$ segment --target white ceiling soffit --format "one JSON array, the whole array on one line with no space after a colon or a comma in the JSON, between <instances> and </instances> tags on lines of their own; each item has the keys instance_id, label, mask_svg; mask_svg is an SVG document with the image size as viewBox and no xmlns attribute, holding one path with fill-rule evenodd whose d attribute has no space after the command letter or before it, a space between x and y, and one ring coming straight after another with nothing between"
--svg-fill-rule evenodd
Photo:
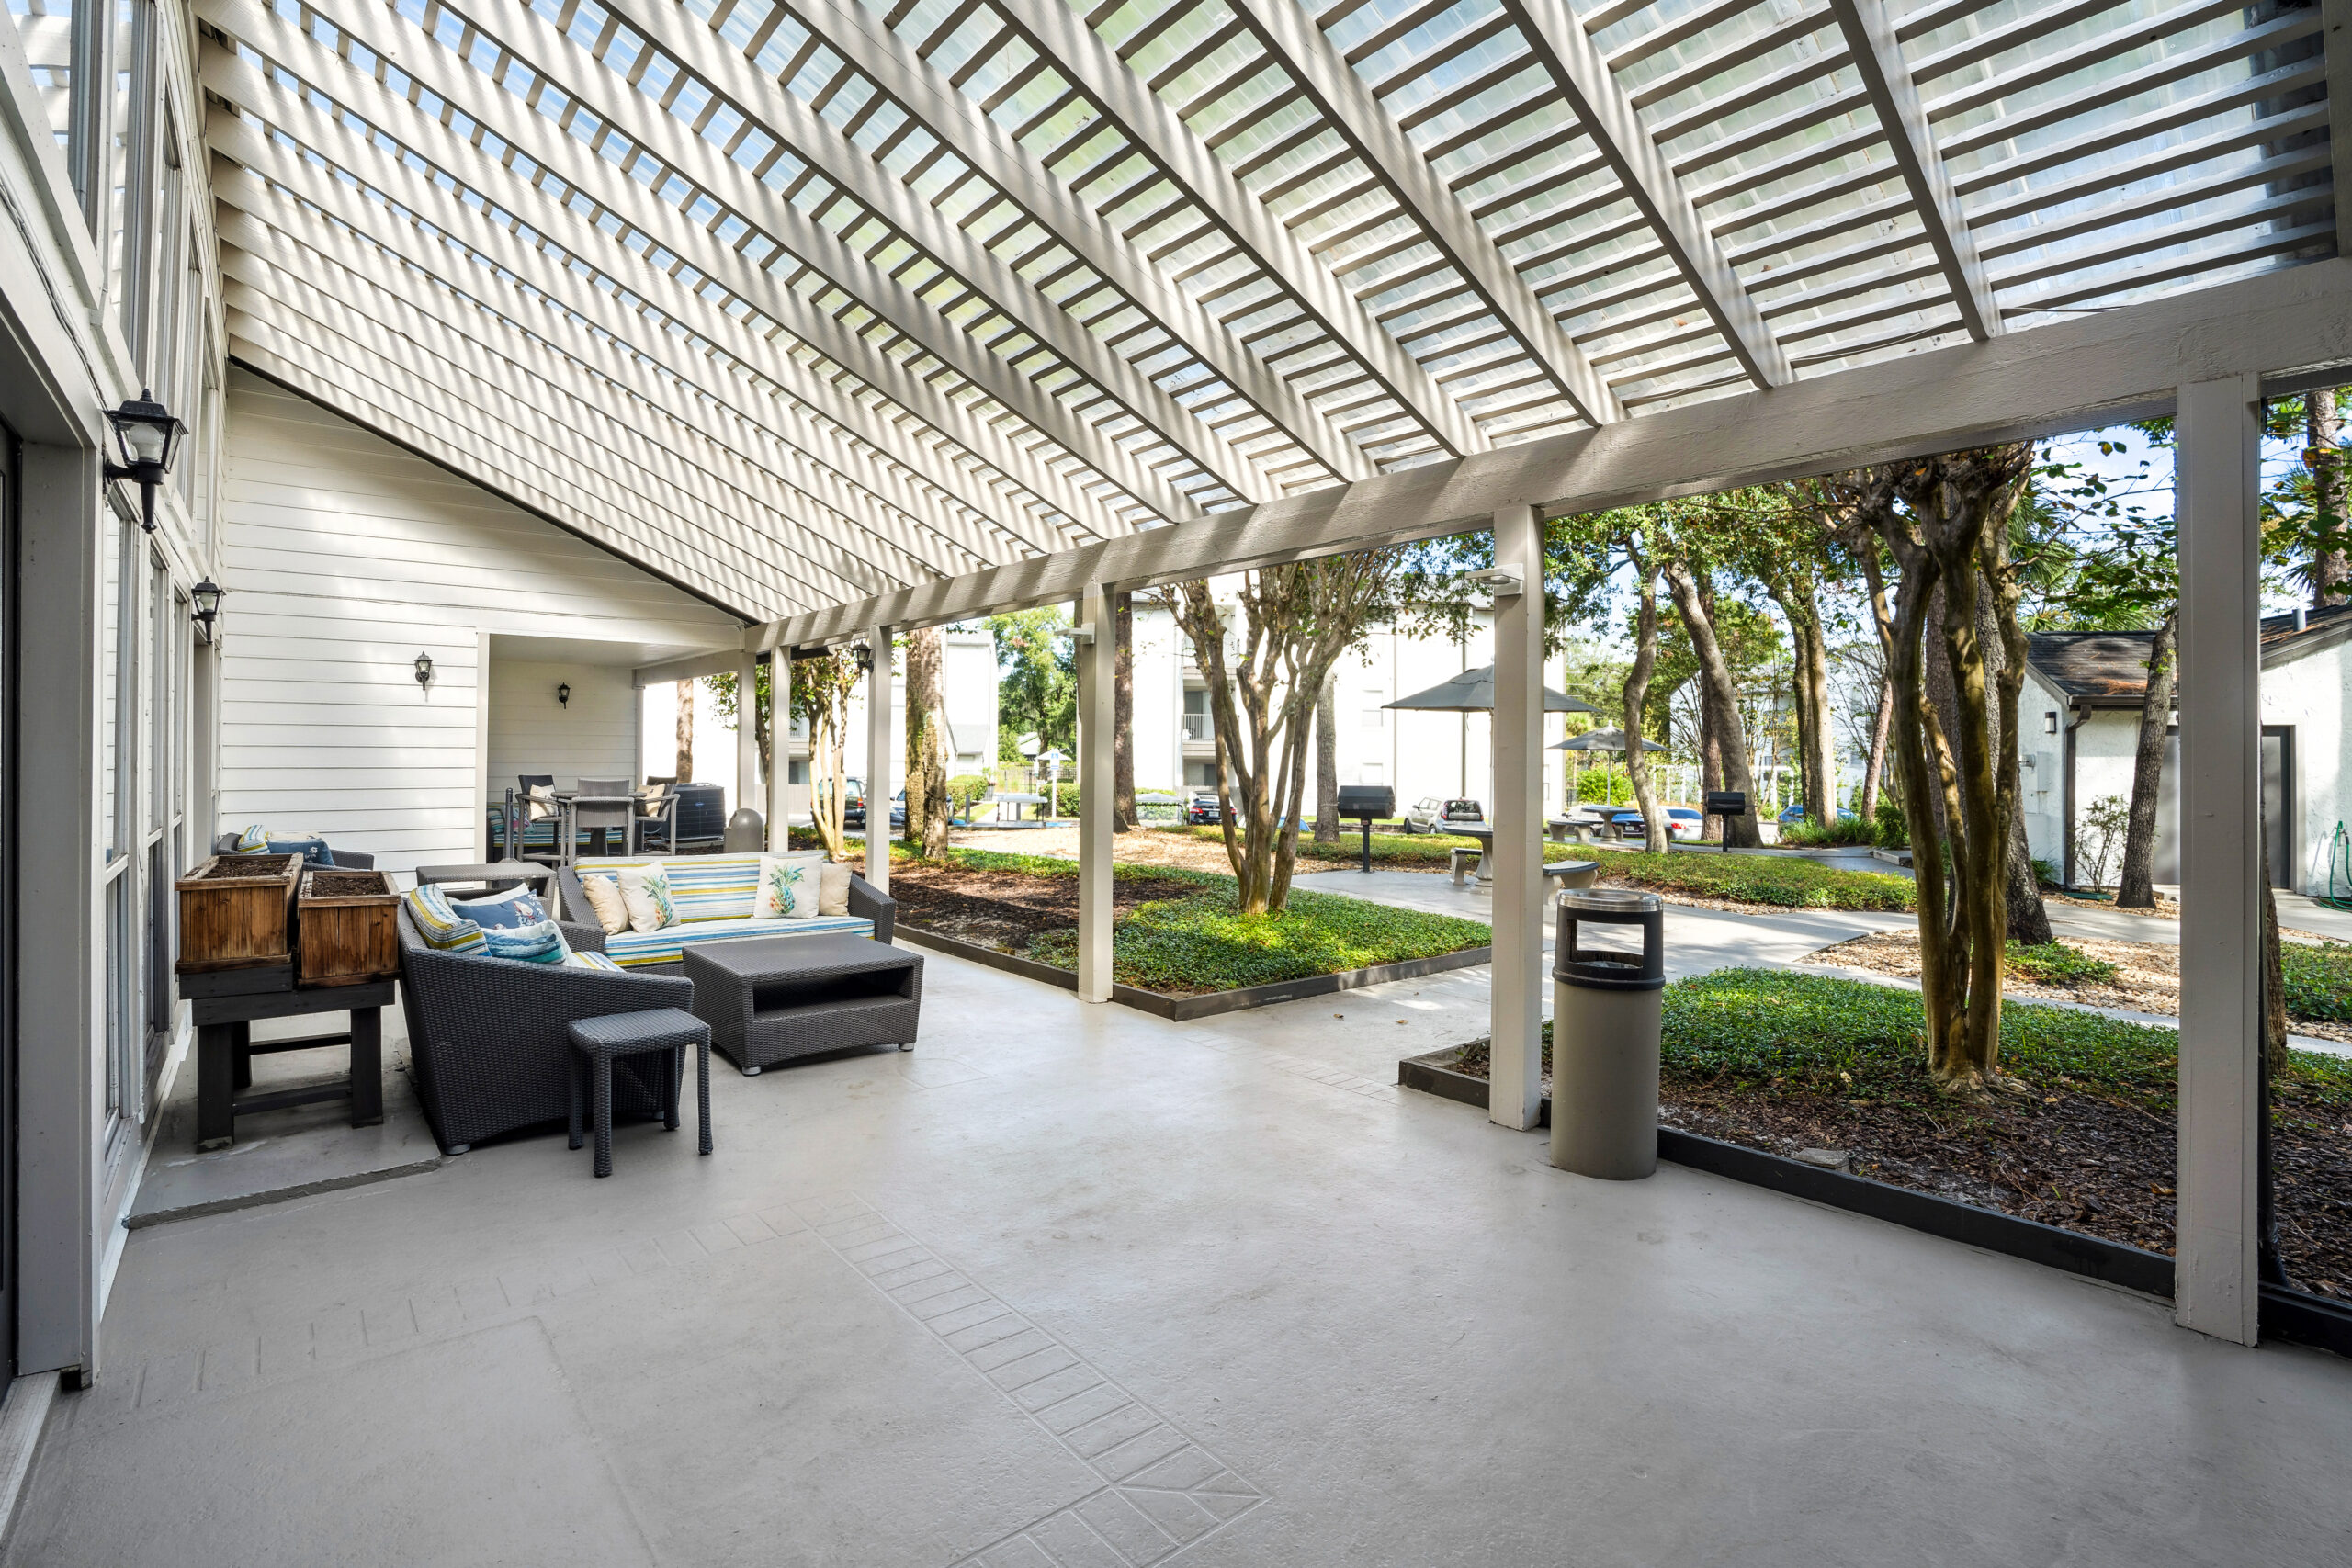
<instances>
[{"instance_id":1,"label":"white ceiling soffit","mask_svg":"<svg viewBox=\"0 0 2352 1568\"><path fill-rule=\"evenodd\" d=\"M236 353L259 367L712 596L776 620L1317 491L2232 280L2335 254L2335 159L2352 155L2321 31L2345 0L2287 10L2204 0L198 0Z\"/></svg>"}]
</instances>

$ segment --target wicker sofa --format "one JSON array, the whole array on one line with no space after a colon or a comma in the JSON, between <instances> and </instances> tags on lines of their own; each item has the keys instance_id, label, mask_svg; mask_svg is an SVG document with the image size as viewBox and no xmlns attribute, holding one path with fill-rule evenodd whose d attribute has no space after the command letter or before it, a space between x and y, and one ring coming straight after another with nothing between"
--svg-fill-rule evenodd
<instances>
[{"instance_id":1,"label":"wicker sofa","mask_svg":"<svg viewBox=\"0 0 2352 1568\"><path fill-rule=\"evenodd\" d=\"M747 937L849 934L889 943L895 930L895 902L859 875L850 876L846 916L797 919L759 919L752 917L760 854L639 856L583 859L560 871L563 920L584 923L601 931L580 882L580 875L661 863L670 869L673 899L683 922L650 932L627 931L603 935L602 951L632 974L679 974L685 947Z\"/></svg>"},{"instance_id":2,"label":"wicker sofa","mask_svg":"<svg viewBox=\"0 0 2352 1568\"><path fill-rule=\"evenodd\" d=\"M680 976L543 964L440 952L424 943L403 906L398 918L402 963L401 994L416 1090L436 1141L446 1154L464 1154L475 1142L535 1126L564 1124L569 1115L570 1023L575 1020L692 1005L693 985ZM658 1114L662 1100L652 1058L616 1064L614 1080L616 1115ZM564 935L576 950L602 951L601 927L566 923Z\"/></svg>"}]
</instances>

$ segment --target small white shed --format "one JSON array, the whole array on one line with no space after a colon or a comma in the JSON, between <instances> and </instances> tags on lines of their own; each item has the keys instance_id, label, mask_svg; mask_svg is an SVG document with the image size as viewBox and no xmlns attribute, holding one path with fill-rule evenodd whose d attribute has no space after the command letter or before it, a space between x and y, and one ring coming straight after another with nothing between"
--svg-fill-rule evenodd
<instances>
[{"instance_id":1,"label":"small white shed","mask_svg":"<svg viewBox=\"0 0 2352 1568\"><path fill-rule=\"evenodd\" d=\"M2352 604L2267 616L2260 626L2264 808L2269 827L2273 886L2323 897L2330 892L2330 861L2339 829L2352 820L2344 784L2352 762L2352 682L2346 679L2352 656ZM2129 799L2152 631L2034 633L2030 639L2029 676L2020 702L2021 754L2028 837L2032 854L2062 866L2068 882L2075 878L2074 826L2091 804L2108 794ZM2154 879L2160 885L2177 882L2177 728L2169 738L2159 805ZM2335 892L2352 895L2352 885L2339 866Z\"/></svg>"}]
</instances>

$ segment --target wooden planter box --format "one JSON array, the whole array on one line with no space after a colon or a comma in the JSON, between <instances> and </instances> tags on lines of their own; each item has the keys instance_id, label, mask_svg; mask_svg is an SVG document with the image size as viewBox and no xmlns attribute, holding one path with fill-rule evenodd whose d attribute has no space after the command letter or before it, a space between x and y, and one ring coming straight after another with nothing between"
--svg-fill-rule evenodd
<instances>
[{"instance_id":1,"label":"wooden planter box","mask_svg":"<svg viewBox=\"0 0 2352 1568\"><path fill-rule=\"evenodd\" d=\"M213 855L175 884L179 900L179 954L175 968L183 975L289 964L291 961L300 855Z\"/></svg>"},{"instance_id":2,"label":"wooden planter box","mask_svg":"<svg viewBox=\"0 0 2352 1568\"><path fill-rule=\"evenodd\" d=\"M387 874L377 870L311 870L301 874L298 913L298 984L306 987L352 986L397 977L401 965L395 915L399 900Z\"/></svg>"}]
</instances>

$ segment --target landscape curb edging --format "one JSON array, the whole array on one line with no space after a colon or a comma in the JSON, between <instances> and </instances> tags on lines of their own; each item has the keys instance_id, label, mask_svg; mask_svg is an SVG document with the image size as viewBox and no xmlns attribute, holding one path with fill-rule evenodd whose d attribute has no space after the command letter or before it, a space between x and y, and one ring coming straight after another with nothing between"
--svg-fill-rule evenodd
<instances>
[{"instance_id":1,"label":"landscape curb edging","mask_svg":"<svg viewBox=\"0 0 2352 1568\"><path fill-rule=\"evenodd\" d=\"M1493 953L1488 945L1339 973L1190 997L1171 997L1122 985L1114 985L1111 1000L1170 1021L1188 1021L1291 1000L1333 994L1394 980L1413 978L1489 964ZM898 941L1074 991L1078 986L1075 972L900 923L894 930Z\"/></svg>"},{"instance_id":2,"label":"landscape curb edging","mask_svg":"<svg viewBox=\"0 0 2352 1568\"><path fill-rule=\"evenodd\" d=\"M2173 1259L2169 1257L1849 1174L1832 1171L1699 1134L1660 1127L1658 1151L1661 1159L2098 1280L2169 1301L2173 1294ZM2265 1281L2260 1292L2259 1325L2263 1336L2352 1357L2352 1306ZM1487 1082L1428 1059L1444 1051L1400 1060L1398 1084L1484 1110L1488 1103ZM1538 1126L1549 1126L1549 1095L1541 1101Z\"/></svg>"}]
</instances>

